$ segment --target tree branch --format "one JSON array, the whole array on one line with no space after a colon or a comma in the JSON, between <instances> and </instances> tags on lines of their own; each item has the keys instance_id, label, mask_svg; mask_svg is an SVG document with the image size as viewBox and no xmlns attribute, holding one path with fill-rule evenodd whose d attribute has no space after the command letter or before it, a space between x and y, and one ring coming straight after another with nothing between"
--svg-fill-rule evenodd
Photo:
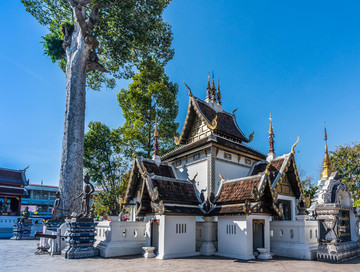
<instances>
[{"instance_id":1,"label":"tree branch","mask_svg":"<svg viewBox=\"0 0 360 272\"><path fill-rule=\"evenodd\" d=\"M96 61L94 61L88 60L86 63L86 72L94 71L97 70L101 72L109 72L109 71L105 69L103 65L102 65Z\"/></svg>"},{"instance_id":2,"label":"tree branch","mask_svg":"<svg viewBox=\"0 0 360 272\"><path fill-rule=\"evenodd\" d=\"M69 3L72 7L75 15L75 19L78 23L83 33L85 34L87 29L87 25L85 19L85 5L91 3L91 1L89 0L68 0Z\"/></svg>"},{"instance_id":3,"label":"tree branch","mask_svg":"<svg viewBox=\"0 0 360 272\"><path fill-rule=\"evenodd\" d=\"M93 6L91 13L89 17L86 21L88 29L91 29L95 24L98 21L107 20L103 18L100 18L99 15L100 9L112 7L116 5L118 1L119 0L115 0L112 4L104 5L98 4Z\"/></svg>"}]
</instances>

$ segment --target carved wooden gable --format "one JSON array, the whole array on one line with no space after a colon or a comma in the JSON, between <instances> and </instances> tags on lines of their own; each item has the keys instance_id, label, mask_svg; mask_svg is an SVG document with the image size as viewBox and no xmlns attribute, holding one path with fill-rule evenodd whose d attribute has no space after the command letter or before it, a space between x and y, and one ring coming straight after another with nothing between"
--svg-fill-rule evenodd
<instances>
[{"instance_id":1,"label":"carved wooden gable","mask_svg":"<svg viewBox=\"0 0 360 272\"><path fill-rule=\"evenodd\" d=\"M277 193L280 195L295 197L295 194L294 194L290 183L287 176L285 176L276 189L277 189Z\"/></svg>"},{"instance_id":2,"label":"carved wooden gable","mask_svg":"<svg viewBox=\"0 0 360 272\"><path fill-rule=\"evenodd\" d=\"M188 144L204 138L211 135L211 131L201 119L197 116L196 116L193 122L188 138L186 144Z\"/></svg>"}]
</instances>

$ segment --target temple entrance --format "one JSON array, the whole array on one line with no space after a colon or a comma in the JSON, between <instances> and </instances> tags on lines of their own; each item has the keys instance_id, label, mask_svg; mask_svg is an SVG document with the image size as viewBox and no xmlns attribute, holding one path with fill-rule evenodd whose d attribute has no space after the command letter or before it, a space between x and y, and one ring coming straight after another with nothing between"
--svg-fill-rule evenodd
<instances>
[{"instance_id":1,"label":"temple entrance","mask_svg":"<svg viewBox=\"0 0 360 272\"><path fill-rule=\"evenodd\" d=\"M158 253L159 237L159 220L152 220L151 223L151 246L154 247L155 247L154 253L156 254Z\"/></svg>"},{"instance_id":2,"label":"temple entrance","mask_svg":"<svg viewBox=\"0 0 360 272\"><path fill-rule=\"evenodd\" d=\"M259 248L264 248L264 228L265 220L255 219L253 221L253 251L256 251L258 247Z\"/></svg>"}]
</instances>

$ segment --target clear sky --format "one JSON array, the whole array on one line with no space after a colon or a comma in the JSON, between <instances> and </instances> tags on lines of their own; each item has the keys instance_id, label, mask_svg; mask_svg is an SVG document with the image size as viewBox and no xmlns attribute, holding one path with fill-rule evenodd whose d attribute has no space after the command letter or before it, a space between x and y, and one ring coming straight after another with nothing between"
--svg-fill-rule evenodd
<instances>
[{"instance_id":1,"label":"clear sky","mask_svg":"<svg viewBox=\"0 0 360 272\"><path fill-rule=\"evenodd\" d=\"M318 181L324 151L323 132L324 120L327 124L329 149L334 150L336 146L360 141L360 1L256 1L174 0L165 12L165 19L173 26L175 57L168 65L166 71L172 81L179 84L179 95L180 111L177 119L181 130L186 114L188 99L183 80L192 88L194 95L204 99L208 72L214 70L216 80L220 76L223 106L228 111L238 108L236 114L239 126L247 136L255 130L254 140L250 145L266 154L268 149L268 116L272 112L275 135L275 151L278 156L290 152L291 145L300 137L296 158L298 167ZM22 169L29 165L27 176L31 182L58 185L65 105L65 77L61 70L44 54L40 38L48 32L26 12L20 1L2 0L0 6L1 41L0 46L0 112L1 120L0 167ZM122 79L114 90L105 89L99 92L89 90L87 94L86 124L90 121L102 121L112 128L122 125L124 120L116 99L117 92L130 83Z\"/></svg>"}]
</instances>

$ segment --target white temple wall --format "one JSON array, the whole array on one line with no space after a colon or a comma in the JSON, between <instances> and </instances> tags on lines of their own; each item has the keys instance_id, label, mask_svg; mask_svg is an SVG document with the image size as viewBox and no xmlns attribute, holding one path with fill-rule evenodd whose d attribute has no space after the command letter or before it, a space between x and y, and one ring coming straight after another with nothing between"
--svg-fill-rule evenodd
<instances>
[{"instance_id":1,"label":"white temple wall","mask_svg":"<svg viewBox=\"0 0 360 272\"><path fill-rule=\"evenodd\" d=\"M251 165L247 166L228 161L230 162L225 161L222 159L217 158L215 161L215 193L217 192L220 184L220 180L219 173L223 176L225 180L239 178L247 176L249 171L251 167ZM221 152L220 150L219 153Z\"/></svg>"},{"instance_id":2,"label":"white temple wall","mask_svg":"<svg viewBox=\"0 0 360 272\"><path fill-rule=\"evenodd\" d=\"M270 223L271 245L271 252L279 256L288 257L311 260L316 258L316 252L318 244L317 238L319 234L318 231L318 221L306 221L306 216L296 216L298 220L291 220L273 221Z\"/></svg>"},{"instance_id":3,"label":"white temple wall","mask_svg":"<svg viewBox=\"0 0 360 272\"><path fill-rule=\"evenodd\" d=\"M208 168L207 159L204 154L201 154L200 159L194 161L192 157L193 156L189 156L188 162L185 166L176 167L177 173L179 178L182 179L188 179L186 178L192 179L197 173L196 181L196 185L198 190L200 191L203 189L207 188L208 172Z\"/></svg>"},{"instance_id":4,"label":"white temple wall","mask_svg":"<svg viewBox=\"0 0 360 272\"><path fill-rule=\"evenodd\" d=\"M270 216L251 215L249 216L225 217L218 217L218 251L216 255L246 260L250 259L254 259L253 250L253 242L252 219L265 219L264 234L264 240L265 248L270 249ZM233 225L235 228L234 230Z\"/></svg>"},{"instance_id":5,"label":"white temple wall","mask_svg":"<svg viewBox=\"0 0 360 272\"><path fill-rule=\"evenodd\" d=\"M248 241L247 222L245 216L241 217L222 217L218 216L218 251L216 255L241 259L251 259L254 257L251 252L252 257L248 252ZM236 227L235 232L232 228L232 226ZM231 231L228 231L230 227Z\"/></svg>"},{"instance_id":6,"label":"white temple wall","mask_svg":"<svg viewBox=\"0 0 360 272\"><path fill-rule=\"evenodd\" d=\"M159 238L159 250L157 258L161 259L165 259L183 257L199 255L199 253L195 251L196 239L196 216L160 216L160 226L159 230L160 234Z\"/></svg>"}]
</instances>

